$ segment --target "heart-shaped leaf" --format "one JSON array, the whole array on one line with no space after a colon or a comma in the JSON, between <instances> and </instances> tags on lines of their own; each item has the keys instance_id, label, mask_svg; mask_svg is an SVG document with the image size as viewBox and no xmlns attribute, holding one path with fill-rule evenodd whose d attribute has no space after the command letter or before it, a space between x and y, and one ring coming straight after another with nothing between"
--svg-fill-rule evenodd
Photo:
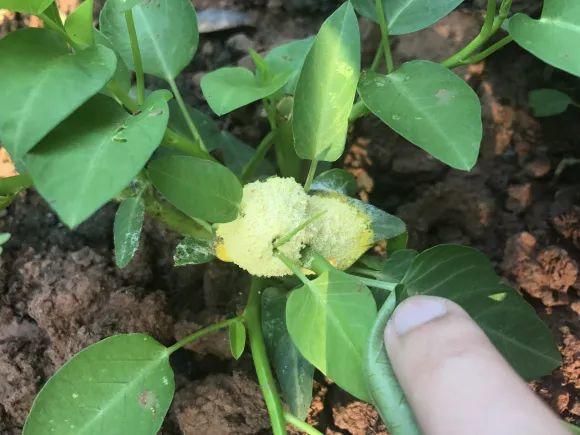
<instances>
[{"instance_id":1,"label":"heart-shaped leaf","mask_svg":"<svg viewBox=\"0 0 580 435\"><path fill-rule=\"evenodd\" d=\"M155 186L170 202L187 215L214 223L233 221L237 216L242 196L242 187L237 177L226 167L216 162L189 156L174 155L157 159L151 162L148 169L149 176Z\"/></svg>"},{"instance_id":2,"label":"heart-shaped leaf","mask_svg":"<svg viewBox=\"0 0 580 435\"><path fill-rule=\"evenodd\" d=\"M138 248L144 219L145 207L143 199L140 197L126 198L120 205L115 216L114 227L115 260L117 267L122 269L128 265Z\"/></svg>"},{"instance_id":3,"label":"heart-shaped leaf","mask_svg":"<svg viewBox=\"0 0 580 435\"><path fill-rule=\"evenodd\" d=\"M8 9L16 12L20 12L34 14L39 14L46 10L54 0L0 0L0 8L4 9Z\"/></svg>"},{"instance_id":4,"label":"heart-shaped leaf","mask_svg":"<svg viewBox=\"0 0 580 435\"><path fill-rule=\"evenodd\" d=\"M161 141L167 124L168 116L167 91L157 91L148 98L141 113L132 116L113 100L103 95L95 96L45 138L27 157L26 164L36 188L58 214L64 223L73 228L82 222L100 207L120 192L139 173Z\"/></svg>"},{"instance_id":5,"label":"heart-shaped leaf","mask_svg":"<svg viewBox=\"0 0 580 435\"><path fill-rule=\"evenodd\" d=\"M305 358L322 372L336 382L339 386L358 398L366 401L370 400L364 368L364 356L368 339L377 314L376 305L370 290L355 278L336 270L330 270L322 274L310 283L291 292L286 307L286 319L288 330L294 343Z\"/></svg>"},{"instance_id":6,"label":"heart-shaped leaf","mask_svg":"<svg viewBox=\"0 0 580 435\"><path fill-rule=\"evenodd\" d=\"M263 78L256 76L246 68L238 67L225 67L206 74L202 79L201 86L204 95L208 103L214 112L220 116L251 103L267 97L273 94L286 84L292 71L283 70L276 74Z\"/></svg>"},{"instance_id":7,"label":"heart-shaped leaf","mask_svg":"<svg viewBox=\"0 0 580 435\"><path fill-rule=\"evenodd\" d=\"M544 117L556 115L564 112L573 101L567 94L555 89L537 89L529 92L529 103L535 117Z\"/></svg>"},{"instance_id":8,"label":"heart-shaped leaf","mask_svg":"<svg viewBox=\"0 0 580 435\"><path fill-rule=\"evenodd\" d=\"M159 431L172 399L175 387L173 372L169 363L169 353L165 347L147 335L141 334L125 334L107 338L80 351L59 370L44 386L35 400L23 430L23 435L70 434L112 434L133 433L154 435Z\"/></svg>"},{"instance_id":9,"label":"heart-shaped leaf","mask_svg":"<svg viewBox=\"0 0 580 435\"><path fill-rule=\"evenodd\" d=\"M414 32L430 26L438 21L447 15L461 4L464 0L382 0L383 8L388 24L389 33L392 35L399 35ZM378 17L376 13L375 0L351 0L358 13L365 17L378 23Z\"/></svg>"},{"instance_id":10,"label":"heart-shaped leaf","mask_svg":"<svg viewBox=\"0 0 580 435\"><path fill-rule=\"evenodd\" d=\"M472 168L477 160L482 134L481 108L477 95L463 80L440 64L427 61L412 61L404 64L396 71L387 75L368 73L360 82L359 93L366 106L377 116L399 134L443 162L457 169L468 170Z\"/></svg>"},{"instance_id":11,"label":"heart-shaped leaf","mask_svg":"<svg viewBox=\"0 0 580 435\"><path fill-rule=\"evenodd\" d=\"M43 137L92 96L101 90L113 75L116 65L116 58L111 49L98 45L71 54L67 45L56 32L42 29L24 29L9 34L0 41L0 131L0 139L13 158L17 160L38 143Z\"/></svg>"},{"instance_id":12,"label":"heart-shaped leaf","mask_svg":"<svg viewBox=\"0 0 580 435\"><path fill-rule=\"evenodd\" d=\"M189 64L197 49L199 39L196 13L190 0L149 0L136 3L123 0L108 0L102 10L100 17L100 29L111 41L116 51L130 68L134 70L134 64L129 35L124 15L124 11L133 6L132 11L143 64L144 72L166 80L171 81Z\"/></svg>"},{"instance_id":13,"label":"heart-shaped leaf","mask_svg":"<svg viewBox=\"0 0 580 435\"><path fill-rule=\"evenodd\" d=\"M300 353L290 338L286 324L285 315L288 295L286 291L271 286L262 292L262 328L265 342L282 394L284 401L288 406L292 414L301 419L305 419L311 404L312 398L314 368Z\"/></svg>"},{"instance_id":14,"label":"heart-shaped leaf","mask_svg":"<svg viewBox=\"0 0 580 435\"><path fill-rule=\"evenodd\" d=\"M296 152L300 158L314 160L335 161L343 154L345 144L349 117L354 99L360 71L360 37L357 18L351 3L345 1L323 24L306 58L296 87L293 111L293 128Z\"/></svg>"},{"instance_id":15,"label":"heart-shaped leaf","mask_svg":"<svg viewBox=\"0 0 580 435\"><path fill-rule=\"evenodd\" d=\"M549 373L560 364L561 360L550 331L537 316L531 306L517 293L500 282L500 278L496 275L490 262L483 254L472 248L456 245L441 245L429 249L416 256L401 283L404 287L404 294L411 296L420 294L445 297L459 304L471 315L506 359L523 378L532 379Z\"/></svg>"},{"instance_id":16,"label":"heart-shaped leaf","mask_svg":"<svg viewBox=\"0 0 580 435\"><path fill-rule=\"evenodd\" d=\"M578 41L580 41L580 2L567 0L545 0L541 17L537 21L522 13L515 14L509 21L509 33L519 45L543 61L563 70L580 77L580 50L578 50Z\"/></svg>"}]
</instances>

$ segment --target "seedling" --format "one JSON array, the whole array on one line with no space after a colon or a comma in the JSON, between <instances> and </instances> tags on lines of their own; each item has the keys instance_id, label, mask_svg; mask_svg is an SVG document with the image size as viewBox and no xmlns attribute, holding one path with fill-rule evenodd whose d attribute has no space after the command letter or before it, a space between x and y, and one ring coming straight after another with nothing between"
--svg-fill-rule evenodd
<instances>
[{"instance_id":1,"label":"seedling","mask_svg":"<svg viewBox=\"0 0 580 435\"><path fill-rule=\"evenodd\" d=\"M68 227L75 228L109 200L120 201L113 230L117 266L126 267L137 250L145 212L184 237L175 250L175 266L221 260L233 262L253 275L247 305L241 314L193 333L168 348L145 334L115 335L80 351L49 380L37 396L24 428L24 434L136 433L157 434L175 392L170 355L192 341L228 327L233 357L240 358L246 347L246 335L275 435L285 433L287 422L312 435L320 432L303 422L312 397L313 373L318 370L356 397L376 406L393 435L420 433L393 374L383 345L382 330L398 302L417 294L439 295L456 301L472 315L514 368L527 380L549 373L561 362L550 332L518 293L503 283L483 254L471 248L457 245L439 245L420 253L406 248L406 226L399 218L354 198L356 183L351 173L328 166L343 155L349 124L364 116L376 116L405 138L444 163L459 170L470 170L476 162L482 135L480 103L475 92L451 69L482 60L513 40L553 66L580 76L580 2L546 0L542 17L536 21L520 13L508 19L512 0L489 0L482 31L458 53L439 63L419 59L396 66L390 51L389 35L402 35L428 27L458 7L462 0L428 1L353 0L342 4L323 24L316 36L278 46L264 57L251 51L255 72L242 68L221 68L204 76L200 86L210 107L220 116L251 103L262 102L271 130L254 149L219 127L212 118L184 103L174 79L191 62L198 44L196 14L189 0L107 0L101 12L98 31L92 27L93 3L86 0L62 23L53 0L0 0L0 7L40 16L46 28L17 30L0 41L0 137L22 175L0 180L0 198L5 208L20 190L33 186ZM379 23L382 41L371 66L361 68L361 49L357 13ZM169 89L146 92L145 74L164 79ZM387 260L364 253L375 244L387 240ZM504 25L510 34L490 42ZM131 73L136 77L132 92Z\"/></svg>"}]
</instances>

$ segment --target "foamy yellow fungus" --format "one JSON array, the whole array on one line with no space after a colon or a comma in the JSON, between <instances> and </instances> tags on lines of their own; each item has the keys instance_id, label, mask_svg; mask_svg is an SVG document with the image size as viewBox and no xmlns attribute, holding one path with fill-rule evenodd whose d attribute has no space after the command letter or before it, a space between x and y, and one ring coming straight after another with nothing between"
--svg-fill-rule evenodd
<instances>
[{"instance_id":1,"label":"foamy yellow fungus","mask_svg":"<svg viewBox=\"0 0 580 435\"><path fill-rule=\"evenodd\" d=\"M308 196L300 185L291 178L272 177L264 181L253 182L244 186L239 218L231 222L218 225L216 231L217 238L216 253L219 259L233 262L253 275L266 277L290 275L291 271L274 255L274 242L290 232L307 219ZM301 250L306 244L309 234L306 230L300 231L287 242L278 248L284 255L293 261L299 263Z\"/></svg>"},{"instance_id":2,"label":"foamy yellow fungus","mask_svg":"<svg viewBox=\"0 0 580 435\"><path fill-rule=\"evenodd\" d=\"M325 211L323 215L309 225L310 239L308 243L312 249L322 255L338 269L345 269L349 267L367 250L373 245L373 235L370 217L355 205L349 202L347 197L339 194L325 194L323 195L314 195L309 198L308 214L313 215Z\"/></svg>"},{"instance_id":3,"label":"foamy yellow fungus","mask_svg":"<svg viewBox=\"0 0 580 435\"><path fill-rule=\"evenodd\" d=\"M264 181L258 181L244 186L239 218L231 222L218 225L216 230L217 240L215 251L218 258L233 262L253 275L267 277L290 275L292 271L274 255L277 249L289 259L297 264L301 265L301 251L308 246L323 256L338 269L347 269L374 243L370 217L343 195L328 193L310 196L305 193L302 187L291 178L272 177Z\"/></svg>"}]
</instances>

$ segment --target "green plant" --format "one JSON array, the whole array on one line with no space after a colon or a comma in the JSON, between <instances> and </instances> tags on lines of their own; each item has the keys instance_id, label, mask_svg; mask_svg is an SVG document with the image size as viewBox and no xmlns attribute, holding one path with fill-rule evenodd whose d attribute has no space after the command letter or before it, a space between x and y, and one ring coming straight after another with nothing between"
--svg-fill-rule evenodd
<instances>
[{"instance_id":1,"label":"green plant","mask_svg":"<svg viewBox=\"0 0 580 435\"><path fill-rule=\"evenodd\" d=\"M547 0L539 21L518 13L509 20L509 35L489 44L508 16L512 0L489 0L481 33L459 52L440 63L415 60L396 67L390 51L389 34L403 35L429 26L456 8L462 0L441 1L434 8L429 0L353 0L340 6L324 23L316 36L277 47L264 57L252 51L255 73L243 68L223 68L205 75L200 85L213 112L220 115L261 100L272 129L254 149L221 129L210 117L184 103L174 79L193 58L198 44L196 14L189 0L107 0L100 16L100 31L92 27L92 0L87 0L62 23L53 0L0 0L0 7L40 16L47 28L19 30L0 40L0 138L23 175L0 180L0 202L5 208L20 190L34 186L68 227L76 227L110 199L121 202L115 219L114 241L117 266L126 267L137 250L145 212L184 236L175 251L175 266L204 263L218 258L236 263L253 275L246 308L237 316L197 331L168 348L144 334L117 335L99 342L78 353L47 382L36 399L24 429L25 434L133 433L156 434L175 392L170 355L188 343L223 328L229 329L232 354L238 359L248 343L275 434L284 433L287 422L312 435L318 431L303 422L312 397L312 377L316 368L351 394L376 406L394 434L412 434L420 432L391 371L382 340L382 330L397 303L409 296L426 293L455 300L469 312L516 370L527 379L547 374L561 362L549 331L519 294L501 282L486 257L471 247L440 245L420 253L406 248L406 228L400 219L352 197L357 187L348 171L327 168L343 154L349 124L372 113L405 138L453 168L469 171L476 163L482 134L480 105L476 93L450 69L481 60L513 40L551 65L580 76L580 8L575 1ZM359 31L355 10L379 24L382 38L373 64L361 72ZM165 80L170 90L145 91L145 73ZM379 240L387 240L387 260L364 253ZM131 93L131 72L135 73L135 98ZM273 147L276 165L266 159Z\"/></svg>"}]
</instances>

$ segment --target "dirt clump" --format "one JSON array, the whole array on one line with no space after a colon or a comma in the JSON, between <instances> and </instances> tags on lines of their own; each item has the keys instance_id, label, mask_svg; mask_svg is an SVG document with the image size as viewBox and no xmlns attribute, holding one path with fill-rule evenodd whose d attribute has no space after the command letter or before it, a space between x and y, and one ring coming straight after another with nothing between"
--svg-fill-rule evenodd
<instances>
[{"instance_id":1,"label":"dirt clump","mask_svg":"<svg viewBox=\"0 0 580 435\"><path fill-rule=\"evenodd\" d=\"M569 300L568 290L575 285L578 278L578 266L565 249L555 246L550 246L538 250L536 238L528 232L522 232L509 238L506 244L503 261L501 266L507 275L513 277L519 288L528 294L541 300L544 305L549 307L568 304Z\"/></svg>"},{"instance_id":2,"label":"dirt clump","mask_svg":"<svg viewBox=\"0 0 580 435\"><path fill-rule=\"evenodd\" d=\"M374 407L364 402L355 401L341 405L335 405L332 410L334 421L334 425L338 428L344 430L353 435L387 435L387 431Z\"/></svg>"},{"instance_id":3,"label":"dirt clump","mask_svg":"<svg viewBox=\"0 0 580 435\"><path fill-rule=\"evenodd\" d=\"M234 371L232 375L220 374L211 375L201 380L192 382L176 392L173 407L179 427L184 435L192 435L205 434L209 435L248 434L256 434L271 427L260 390L256 382L242 372Z\"/></svg>"}]
</instances>

